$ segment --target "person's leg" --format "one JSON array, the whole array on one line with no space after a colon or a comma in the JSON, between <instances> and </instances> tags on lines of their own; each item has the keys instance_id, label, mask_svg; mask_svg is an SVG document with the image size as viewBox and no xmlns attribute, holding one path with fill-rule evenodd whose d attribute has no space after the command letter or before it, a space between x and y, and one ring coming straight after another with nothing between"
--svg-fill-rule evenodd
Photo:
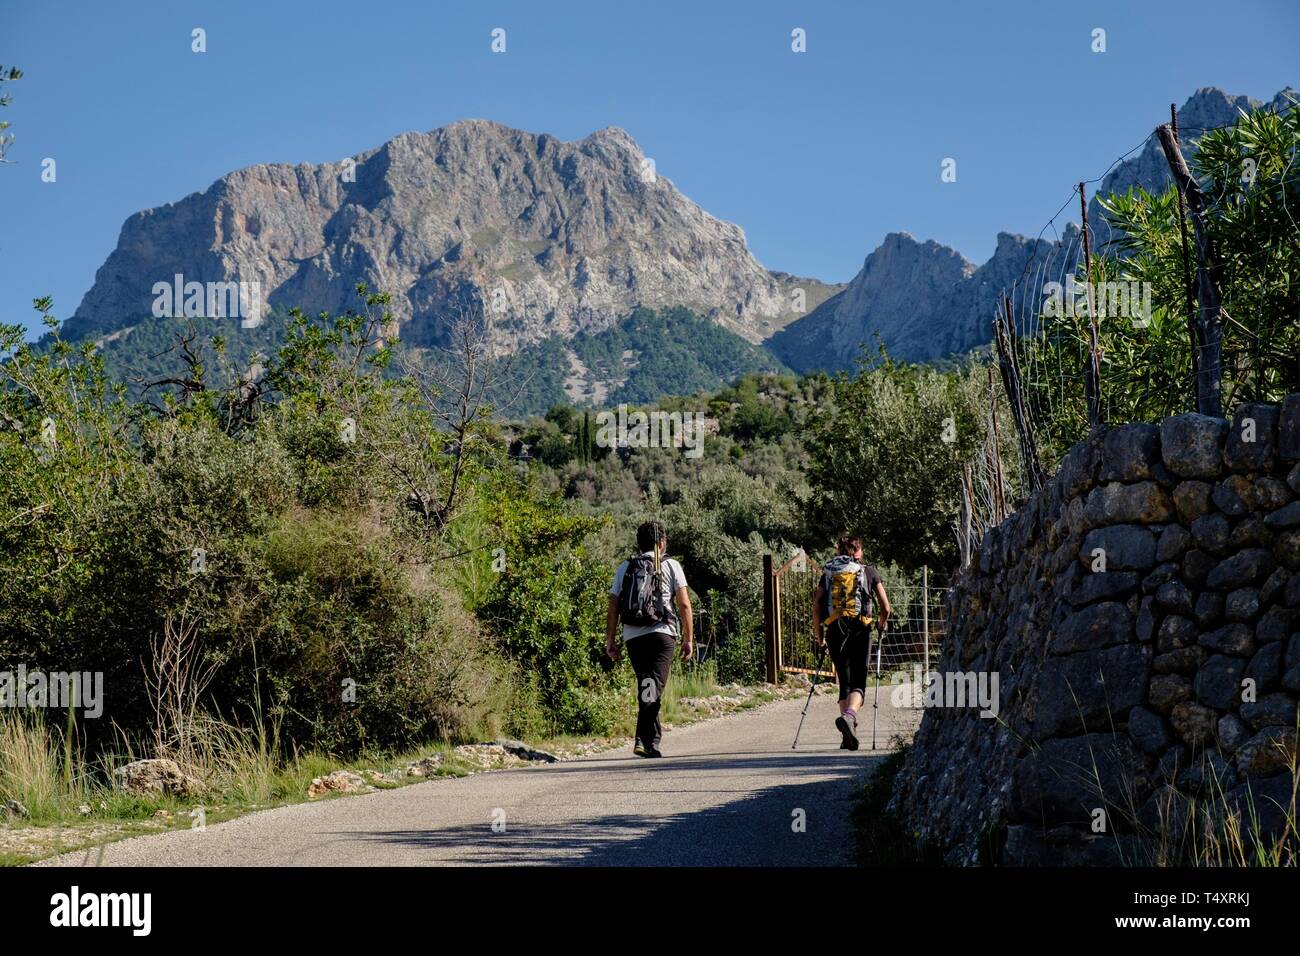
<instances>
[{"instance_id":1,"label":"person's leg","mask_svg":"<svg viewBox=\"0 0 1300 956\"><path fill-rule=\"evenodd\" d=\"M827 638L839 685L838 715L835 721L835 725L842 735L840 749L857 750L857 742L852 721L848 711L852 697L852 691L854 675L851 658L851 631L844 620L837 620L827 629Z\"/></svg>"},{"instance_id":2,"label":"person's leg","mask_svg":"<svg viewBox=\"0 0 1300 956\"><path fill-rule=\"evenodd\" d=\"M839 709L841 714L850 709L859 710L863 702L863 665L859 660L859 631L863 629L841 620L832 625L828 641L840 688Z\"/></svg>"},{"instance_id":3,"label":"person's leg","mask_svg":"<svg viewBox=\"0 0 1300 956\"><path fill-rule=\"evenodd\" d=\"M844 710L851 710L855 715L861 708L865 699L865 690L869 673L870 643L870 630L864 625L856 624L846 646L846 654L850 674L849 691Z\"/></svg>"},{"instance_id":4,"label":"person's leg","mask_svg":"<svg viewBox=\"0 0 1300 956\"><path fill-rule=\"evenodd\" d=\"M651 674L657 686L651 720L651 740L642 739L657 751L662 738L662 728L659 715L662 697L666 687L677 645L675 637L670 634L653 634L646 637L657 641Z\"/></svg>"},{"instance_id":5,"label":"person's leg","mask_svg":"<svg viewBox=\"0 0 1300 956\"><path fill-rule=\"evenodd\" d=\"M839 688L839 710L842 715L848 697L850 676L847 659L844 653L844 635L842 631L842 622L837 621L827 626L826 633L826 640L829 656L833 666Z\"/></svg>"},{"instance_id":6,"label":"person's leg","mask_svg":"<svg viewBox=\"0 0 1300 956\"><path fill-rule=\"evenodd\" d=\"M653 719L647 712L648 696L657 704L657 692L643 682L650 677L650 649L649 642L653 640L653 635L643 635L626 641L628 657L635 675L634 691L637 702L637 718L635 736L637 744L649 744L648 736L653 733Z\"/></svg>"},{"instance_id":7,"label":"person's leg","mask_svg":"<svg viewBox=\"0 0 1300 956\"><path fill-rule=\"evenodd\" d=\"M857 621L846 625L843 649L844 669L841 686L840 716L835 722L842 735L841 749L858 750L858 741L856 734L857 714L863 703L866 683L867 661L869 654L869 630Z\"/></svg>"},{"instance_id":8,"label":"person's leg","mask_svg":"<svg viewBox=\"0 0 1300 956\"><path fill-rule=\"evenodd\" d=\"M638 712L635 739L648 748L657 749L662 733L659 715L662 694L668 678L675 642L672 635L653 633L633 638L627 642L628 655L636 677L636 688Z\"/></svg>"}]
</instances>

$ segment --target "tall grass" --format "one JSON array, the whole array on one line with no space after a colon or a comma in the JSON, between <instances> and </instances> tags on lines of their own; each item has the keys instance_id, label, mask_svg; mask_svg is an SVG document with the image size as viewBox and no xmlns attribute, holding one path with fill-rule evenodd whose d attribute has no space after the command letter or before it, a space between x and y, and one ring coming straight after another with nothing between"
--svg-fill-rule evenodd
<instances>
[{"instance_id":1,"label":"tall grass","mask_svg":"<svg viewBox=\"0 0 1300 956\"><path fill-rule=\"evenodd\" d=\"M1300 865L1300 817L1297 813L1297 788L1300 784L1297 755L1294 751L1287 753L1291 783L1289 796L1283 806L1260 806L1252 788L1240 802L1227 791L1214 773L1206 772L1208 786L1199 795L1180 794L1157 804L1155 825L1142 821L1137 796L1140 787L1127 773L1120 776L1116 792L1107 793L1093 752L1090 767L1065 767L1056 771L1064 776L1077 777L1107 811L1123 821L1126 830L1140 838L1136 850L1124 853L1123 865L1150 867L1278 867ZM1264 813L1281 816L1281 828L1270 833L1263 832L1262 820ZM1204 760L1206 751L1197 755Z\"/></svg>"},{"instance_id":2,"label":"tall grass","mask_svg":"<svg viewBox=\"0 0 1300 956\"><path fill-rule=\"evenodd\" d=\"M39 712L31 714L3 710L0 714L0 801L16 801L24 806L33 819L55 818L74 810L79 804L89 800L94 790L78 752L69 735L54 733L46 726Z\"/></svg>"},{"instance_id":3,"label":"tall grass","mask_svg":"<svg viewBox=\"0 0 1300 956\"><path fill-rule=\"evenodd\" d=\"M135 746L124 739L116 752L104 755L99 762L88 761L75 745L67 745L68 736L48 728L39 714L0 712L0 802L15 800L28 811L27 824L61 823L86 817L132 819L146 818L160 809L176 809L184 802L164 795L143 796L124 793L113 786L112 768L140 756ZM244 805L265 804L302 795L307 779L338 767L340 763L324 753L279 759L273 740L263 732L241 728L213 719L206 719L196 724L192 742L194 759L183 768L206 785L199 802Z\"/></svg>"},{"instance_id":4,"label":"tall grass","mask_svg":"<svg viewBox=\"0 0 1300 956\"><path fill-rule=\"evenodd\" d=\"M664 707L674 706L683 698L690 698L706 696L716 693L719 689L716 662L712 660L702 662L684 661L675 661L664 695Z\"/></svg>"},{"instance_id":5,"label":"tall grass","mask_svg":"<svg viewBox=\"0 0 1300 956\"><path fill-rule=\"evenodd\" d=\"M1300 862L1300 831L1297 812L1297 760L1291 756L1291 787L1286 806L1264 807L1257 802L1252 788L1243 804L1237 804L1213 777L1209 792L1179 808L1168 806L1160 807L1160 822L1155 833L1138 825L1137 831L1151 839L1155 847L1150 859L1135 861L1141 865L1232 867L1272 867L1295 866ZM1262 831L1261 818L1264 813L1279 813L1282 820L1281 830L1266 836Z\"/></svg>"}]
</instances>

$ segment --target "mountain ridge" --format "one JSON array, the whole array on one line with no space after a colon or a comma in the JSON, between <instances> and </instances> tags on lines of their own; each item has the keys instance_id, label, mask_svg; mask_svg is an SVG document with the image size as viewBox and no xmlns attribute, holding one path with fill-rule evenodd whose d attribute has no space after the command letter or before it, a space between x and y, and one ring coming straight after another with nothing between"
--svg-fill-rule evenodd
<instances>
[{"instance_id":1,"label":"mountain ridge","mask_svg":"<svg viewBox=\"0 0 1300 956\"><path fill-rule=\"evenodd\" d=\"M769 348L789 366L799 372L850 369L865 346L871 352L880 341L894 358L923 362L943 359L988 344L992 339L992 320L1000 295L1025 273L1029 262L1052 262L1053 272L1070 269L1078 257L1079 224L1068 222L1057 239L1048 240L999 231L994 254L978 267L955 250L931 240L918 241L906 233L892 233L866 257L863 267L844 289L801 318L791 322L769 340ZM1201 87L1180 108L1179 138L1186 152L1195 152L1195 141L1206 128L1231 123L1239 110L1284 107L1296 93L1288 86L1267 103L1244 96L1233 96L1215 87ZM1090 231L1104 239L1110 235L1097 196L1138 186L1160 192L1173 181L1153 131L1138 155L1118 163L1101 180L1089 204ZM962 275L954 272L953 257L961 262Z\"/></svg>"},{"instance_id":2,"label":"mountain ridge","mask_svg":"<svg viewBox=\"0 0 1300 956\"><path fill-rule=\"evenodd\" d=\"M715 218L661 177L627 130L610 125L572 142L482 119L466 119L426 132L405 132L339 163L260 164L229 172L201 191L127 218L116 246L65 328L65 336L114 342L118 354L129 354L131 330L150 311L152 284L177 274L202 283L238 280L258 283L273 315L297 305L307 312L340 312L353 304L356 281L390 292L403 339L417 346L441 344L461 302L481 300L500 344L509 351L613 328L637 308L690 310L752 343L762 343L781 363L798 372L849 369L861 351L883 344L894 358L932 362L988 344L999 294L1036 264L1066 269L1077 254L1078 226L1071 222L1050 239L999 231L994 253L979 265L949 246L894 230L866 258L849 283L832 283L766 268L750 252L741 226ZM1232 122L1239 110L1261 108L1265 102L1203 86L1180 109L1180 137L1189 151L1204 128ZM1091 200L1090 219L1095 232L1103 218L1095 195L1139 185L1161 190L1170 180L1153 134L1138 153L1109 169ZM1268 104L1277 109L1293 94L1288 86Z\"/></svg>"},{"instance_id":3,"label":"mountain ridge","mask_svg":"<svg viewBox=\"0 0 1300 956\"><path fill-rule=\"evenodd\" d=\"M348 306L357 280L393 293L393 313L409 339L430 344L446 333L447 304L471 295L489 303L508 345L607 327L639 305L688 307L756 343L793 317L790 294L802 282L818 301L839 287L765 269L749 252L742 228L709 215L657 172L624 129L609 126L571 143L486 120L462 120L426 133L404 133L338 164L259 164L228 173L202 191L127 218L115 247L65 329L74 338L113 332L151 311L153 284L181 273L186 281L258 283L271 309L297 305L308 311L340 311Z\"/></svg>"}]
</instances>

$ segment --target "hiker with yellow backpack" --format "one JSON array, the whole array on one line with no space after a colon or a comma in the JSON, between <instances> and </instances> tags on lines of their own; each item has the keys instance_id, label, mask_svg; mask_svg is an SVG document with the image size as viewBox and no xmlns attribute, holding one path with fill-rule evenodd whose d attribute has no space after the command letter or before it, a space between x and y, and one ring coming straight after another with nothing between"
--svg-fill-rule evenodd
<instances>
[{"instance_id":1,"label":"hiker with yellow backpack","mask_svg":"<svg viewBox=\"0 0 1300 956\"><path fill-rule=\"evenodd\" d=\"M814 598L813 623L822 645L830 654L839 683L839 716L835 723L842 736L841 749L858 750L857 714L864 702L871 647L870 631L873 623L884 633L891 613L891 607L880 575L874 568L863 563L862 541L859 537L846 535L838 541L836 556L824 565L821 579ZM878 610L878 617L871 616L873 600Z\"/></svg>"}]
</instances>

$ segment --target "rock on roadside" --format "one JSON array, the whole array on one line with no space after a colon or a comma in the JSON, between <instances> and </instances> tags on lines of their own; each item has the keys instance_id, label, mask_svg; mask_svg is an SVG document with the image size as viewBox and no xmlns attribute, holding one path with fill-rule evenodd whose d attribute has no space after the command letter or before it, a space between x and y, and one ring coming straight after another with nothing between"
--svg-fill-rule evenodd
<instances>
[{"instance_id":1,"label":"rock on roadside","mask_svg":"<svg viewBox=\"0 0 1300 956\"><path fill-rule=\"evenodd\" d=\"M206 789L202 781L186 773L176 761L166 758L157 758L133 761L114 770L115 781L120 789L128 793L140 795L168 795L182 797L192 797Z\"/></svg>"},{"instance_id":2,"label":"rock on roadside","mask_svg":"<svg viewBox=\"0 0 1300 956\"><path fill-rule=\"evenodd\" d=\"M343 770L337 770L323 777L314 778L308 788L307 794L310 799L333 793L362 793L374 791L376 788L368 784L362 776L354 772Z\"/></svg>"}]
</instances>

